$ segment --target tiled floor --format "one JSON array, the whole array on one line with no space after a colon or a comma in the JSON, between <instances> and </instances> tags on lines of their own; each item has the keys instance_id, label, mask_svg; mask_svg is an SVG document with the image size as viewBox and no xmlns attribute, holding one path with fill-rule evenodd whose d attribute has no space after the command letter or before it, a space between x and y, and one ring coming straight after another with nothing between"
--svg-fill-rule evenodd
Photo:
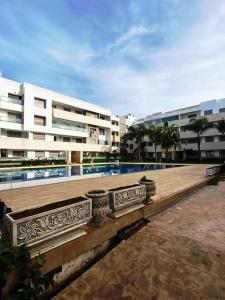
<instances>
[{"instance_id":1,"label":"tiled floor","mask_svg":"<svg viewBox=\"0 0 225 300\"><path fill-rule=\"evenodd\" d=\"M119 299L128 300L132 299L149 300L179 299L196 300L203 299L218 300L225 299L225 181L221 181L218 186L207 186L185 198L175 206L169 209L160 215L132 237L120 244L90 269L56 296L53 300L73 299L82 300ZM185 180L182 176L177 182Z\"/></svg>"},{"instance_id":2,"label":"tiled floor","mask_svg":"<svg viewBox=\"0 0 225 300\"><path fill-rule=\"evenodd\" d=\"M9 190L4 190L0 191L0 199L5 202L7 206L12 208L13 211L16 211L38 206L83 194L92 189L109 189L123 185L127 185L135 183L144 175L156 181L157 190L157 194L154 199L156 200L182 190L193 184L206 180L203 174L208 165L193 165L191 166L187 166L161 170L143 172L96 178L80 180L41 186L31 187Z\"/></svg>"}]
</instances>

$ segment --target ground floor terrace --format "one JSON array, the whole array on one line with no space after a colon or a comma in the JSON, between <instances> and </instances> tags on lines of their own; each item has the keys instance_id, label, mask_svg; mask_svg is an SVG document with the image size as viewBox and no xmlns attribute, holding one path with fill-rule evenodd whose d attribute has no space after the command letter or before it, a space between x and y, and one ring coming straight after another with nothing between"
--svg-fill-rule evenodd
<instances>
[{"instance_id":1,"label":"ground floor terrace","mask_svg":"<svg viewBox=\"0 0 225 300\"><path fill-rule=\"evenodd\" d=\"M221 181L216 185L208 185L183 198L179 203L150 220L148 224L131 237L121 243L85 273L70 284L52 299L56 300L71 299L83 300L96 299L100 300L111 299L115 300L120 299L152 300L161 299L185 299L189 300L210 299L225 299L225 203L224 199L225 181ZM181 181L186 182L186 172L188 168L195 179L197 174L196 169L191 166L182 171L185 177L176 177L177 181L176 185L180 185ZM169 178L167 188L171 187L171 182Z\"/></svg>"}]
</instances>

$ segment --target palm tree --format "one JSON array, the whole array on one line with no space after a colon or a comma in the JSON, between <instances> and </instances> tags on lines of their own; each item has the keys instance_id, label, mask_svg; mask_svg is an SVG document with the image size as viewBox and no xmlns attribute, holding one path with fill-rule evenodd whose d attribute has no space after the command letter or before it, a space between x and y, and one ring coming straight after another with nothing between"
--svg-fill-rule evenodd
<instances>
[{"instance_id":1,"label":"palm tree","mask_svg":"<svg viewBox=\"0 0 225 300\"><path fill-rule=\"evenodd\" d=\"M168 152L169 148L171 148L174 144L174 138L176 134L175 132L177 132L177 129L176 129L174 124L169 124L166 120L163 125L162 127L161 136L161 145L164 150L165 148L165 155L167 160L168 158Z\"/></svg>"},{"instance_id":2,"label":"palm tree","mask_svg":"<svg viewBox=\"0 0 225 300\"><path fill-rule=\"evenodd\" d=\"M128 132L123 136L124 140L136 140L136 141L138 145L137 150L138 148L138 160L142 159L141 158L141 143L143 138L146 134L146 127L142 124L140 124L136 126L132 126L128 128Z\"/></svg>"},{"instance_id":3,"label":"palm tree","mask_svg":"<svg viewBox=\"0 0 225 300\"><path fill-rule=\"evenodd\" d=\"M157 146L161 144L161 137L162 127L160 126L151 125L147 130L147 134L149 138L153 143L154 146L155 160L157 163Z\"/></svg>"},{"instance_id":4,"label":"palm tree","mask_svg":"<svg viewBox=\"0 0 225 300\"><path fill-rule=\"evenodd\" d=\"M173 129L176 129L172 131L172 140L174 148L175 155L174 160L178 159L177 158L177 147L181 148L179 147L181 147L181 142L180 135L179 131L175 128Z\"/></svg>"},{"instance_id":5,"label":"palm tree","mask_svg":"<svg viewBox=\"0 0 225 300\"><path fill-rule=\"evenodd\" d=\"M212 127L212 124L207 121L209 120L205 117L202 117L202 118L191 120L190 119L190 124L186 125L185 127L186 129L191 131L197 134L197 138L198 152L198 156L200 160L201 158L201 137L204 132L208 129Z\"/></svg>"},{"instance_id":6,"label":"palm tree","mask_svg":"<svg viewBox=\"0 0 225 300\"><path fill-rule=\"evenodd\" d=\"M221 119L216 125L216 127L218 130L222 135L223 137L225 134L225 119Z\"/></svg>"}]
</instances>

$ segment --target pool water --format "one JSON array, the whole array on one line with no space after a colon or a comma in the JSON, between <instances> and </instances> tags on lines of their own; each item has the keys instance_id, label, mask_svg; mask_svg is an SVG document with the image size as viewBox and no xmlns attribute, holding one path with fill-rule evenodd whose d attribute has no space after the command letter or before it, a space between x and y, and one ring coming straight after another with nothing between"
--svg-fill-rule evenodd
<instances>
[{"instance_id":1,"label":"pool water","mask_svg":"<svg viewBox=\"0 0 225 300\"><path fill-rule=\"evenodd\" d=\"M106 176L122 174L137 172L155 170L169 168L177 167L181 165L176 165L156 164L158 165L150 164L100 164L96 165L88 165L72 166L64 167L42 168L37 168L27 169L0 171L0 183L28 181L44 179L58 178L62 177L83 176L91 174L99 174L103 176Z\"/></svg>"}]
</instances>

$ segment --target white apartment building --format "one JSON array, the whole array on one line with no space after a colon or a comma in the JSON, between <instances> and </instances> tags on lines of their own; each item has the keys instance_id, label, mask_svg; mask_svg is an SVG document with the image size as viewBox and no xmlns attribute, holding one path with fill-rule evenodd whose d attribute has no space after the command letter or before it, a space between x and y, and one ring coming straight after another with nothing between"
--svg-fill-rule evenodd
<instances>
[{"instance_id":1,"label":"white apartment building","mask_svg":"<svg viewBox=\"0 0 225 300\"><path fill-rule=\"evenodd\" d=\"M62 156L66 156L69 162L82 162L83 155L90 155L90 153L119 151L120 136L119 133L119 118L112 115L111 111L105 108L74 98L26 83L21 83L0 77L0 158L9 158L22 157L30 159L45 158L54 158Z\"/></svg>"},{"instance_id":2,"label":"white apartment building","mask_svg":"<svg viewBox=\"0 0 225 300\"><path fill-rule=\"evenodd\" d=\"M126 149L128 153L132 153L133 151L133 142L131 141L126 141L126 144L124 144L123 139L124 134L127 133L129 127L133 125L136 119L134 115L130 114L127 114L127 115L119 117L119 125L120 135L121 143L121 147L126 148Z\"/></svg>"},{"instance_id":3,"label":"white apartment building","mask_svg":"<svg viewBox=\"0 0 225 300\"><path fill-rule=\"evenodd\" d=\"M201 102L199 105L188 107L166 112L161 112L149 115L144 118L137 120L135 124L156 125L162 125L166 121L175 125L179 130L182 143L180 149L177 149L178 153L178 158L185 158L187 151L191 152L191 150L196 151L197 149L197 141L196 139L197 135L190 131L185 130L185 125L189 124L191 119L194 119L205 116L209 122L216 122L224 118L225 120L225 99L220 99L216 100L213 100ZM203 133L201 140L201 156L206 157L225 158L225 137L215 128L211 128ZM150 158L154 157L154 149L152 144L147 137L144 138L145 144L144 150L146 157ZM158 157L164 157L165 153L163 149L158 145ZM174 149L170 149L172 155Z\"/></svg>"}]
</instances>

